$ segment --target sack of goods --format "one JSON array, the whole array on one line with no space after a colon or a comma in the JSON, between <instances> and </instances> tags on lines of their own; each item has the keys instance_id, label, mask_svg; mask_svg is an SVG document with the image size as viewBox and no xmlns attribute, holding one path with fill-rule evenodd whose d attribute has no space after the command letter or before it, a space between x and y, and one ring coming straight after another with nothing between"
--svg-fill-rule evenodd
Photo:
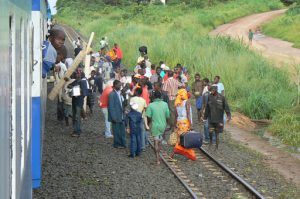
<instances>
[{"instance_id":1,"label":"sack of goods","mask_svg":"<svg viewBox=\"0 0 300 199\"><path fill-rule=\"evenodd\" d=\"M115 61L117 57L116 54L113 50L112 48L111 50L110 50L107 52L107 56L109 56L111 61Z\"/></svg>"},{"instance_id":2,"label":"sack of goods","mask_svg":"<svg viewBox=\"0 0 300 199\"><path fill-rule=\"evenodd\" d=\"M186 148L200 148L202 145L203 138L201 134L201 133L193 131L190 131L186 133L181 135L180 138L180 145Z\"/></svg>"},{"instance_id":3,"label":"sack of goods","mask_svg":"<svg viewBox=\"0 0 300 199\"><path fill-rule=\"evenodd\" d=\"M78 85L76 86L74 86L72 90L72 96L77 97L78 95L79 97L81 93L80 92L80 86Z\"/></svg>"},{"instance_id":4,"label":"sack of goods","mask_svg":"<svg viewBox=\"0 0 300 199\"><path fill-rule=\"evenodd\" d=\"M168 141L168 143L169 145L174 146L177 142L177 134L178 133L175 132L171 133Z\"/></svg>"},{"instance_id":5,"label":"sack of goods","mask_svg":"<svg viewBox=\"0 0 300 199\"><path fill-rule=\"evenodd\" d=\"M140 47L139 48L139 52L142 53L147 54L147 47L146 46L142 46Z\"/></svg>"}]
</instances>

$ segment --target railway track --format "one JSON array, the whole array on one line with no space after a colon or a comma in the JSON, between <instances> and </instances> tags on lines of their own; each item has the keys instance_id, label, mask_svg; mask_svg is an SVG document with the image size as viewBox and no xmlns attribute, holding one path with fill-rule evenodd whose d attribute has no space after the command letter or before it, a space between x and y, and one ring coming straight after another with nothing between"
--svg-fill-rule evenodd
<instances>
[{"instance_id":1,"label":"railway track","mask_svg":"<svg viewBox=\"0 0 300 199\"><path fill-rule=\"evenodd\" d=\"M205 170L211 174L220 184L224 184L224 187L216 187L214 182L205 181L206 185L214 187L211 191L217 191L216 188L224 188L228 194L221 198L238 198L242 199L247 198L253 198L264 199L266 198L262 195L245 180L232 170L209 154L204 148L201 148L196 151L197 161L192 163L201 166L201 170ZM164 163L187 190L193 199L204 199L207 197L205 193L204 188L197 185L200 184L191 178L186 165L179 164L179 161L173 161L169 159L169 155L164 148L160 155L161 158ZM152 136L149 136L149 143L154 150L154 141Z\"/></svg>"},{"instance_id":2,"label":"railway track","mask_svg":"<svg viewBox=\"0 0 300 199\"><path fill-rule=\"evenodd\" d=\"M233 193L229 198L242 198L240 199L249 198L255 198L264 199L265 197L263 196L254 188L235 172L209 154L204 148L199 148L201 149L195 151L197 156L197 163L195 164L201 165L202 169L204 169L217 179L222 184L226 184L227 192ZM180 182L184 186L191 196L193 198L198 199L205 199L206 197L202 187L198 186L196 182L191 179L188 174L186 166L178 164L178 161L171 161L167 152L163 150L160 155L161 158L164 163L171 171ZM61 25L61 26L65 32L71 46L73 41L80 37L82 38L83 44L86 43L83 37L80 35L73 29L65 25ZM150 136L149 139L150 144L154 149L153 137ZM204 183L210 184L209 180ZM228 196L225 196L221 198L228 198Z\"/></svg>"}]
</instances>

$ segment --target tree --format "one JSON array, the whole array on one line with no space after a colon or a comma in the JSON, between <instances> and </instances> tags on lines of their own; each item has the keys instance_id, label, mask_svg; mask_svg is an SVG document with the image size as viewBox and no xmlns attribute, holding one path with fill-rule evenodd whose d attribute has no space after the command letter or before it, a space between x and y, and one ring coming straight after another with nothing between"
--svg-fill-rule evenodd
<instances>
[{"instance_id":1,"label":"tree","mask_svg":"<svg viewBox=\"0 0 300 199\"><path fill-rule=\"evenodd\" d=\"M281 1L284 5L289 6L295 3L299 5L300 5L300 0L281 0Z\"/></svg>"}]
</instances>

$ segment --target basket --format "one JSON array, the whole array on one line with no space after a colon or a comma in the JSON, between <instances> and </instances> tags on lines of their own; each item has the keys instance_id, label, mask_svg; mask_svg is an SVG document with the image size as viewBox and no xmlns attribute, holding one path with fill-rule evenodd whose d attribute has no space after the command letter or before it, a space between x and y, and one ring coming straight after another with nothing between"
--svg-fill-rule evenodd
<instances>
[{"instance_id":1,"label":"basket","mask_svg":"<svg viewBox=\"0 0 300 199\"><path fill-rule=\"evenodd\" d=\"M178 133L175 132L171 133L168 141L168 144L173 146L176 145L176 144L178 140L176 139L178 139L177 134Z\"/></svg>"}]
</instances>

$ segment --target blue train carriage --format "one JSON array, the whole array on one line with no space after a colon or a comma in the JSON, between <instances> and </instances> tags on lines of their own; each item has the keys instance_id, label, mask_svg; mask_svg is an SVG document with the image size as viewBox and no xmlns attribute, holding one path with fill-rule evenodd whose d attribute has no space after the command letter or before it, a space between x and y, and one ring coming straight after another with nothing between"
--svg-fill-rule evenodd
<instances>
[{"instance_id":1,"label":"blue train carriage","mask_svg":"<svg viewBox=\"0 0 300 199\"><path fill-rule=\"evenodd\" d=\"M42 50L41 48L46 35L48 31L47 23L51 18L51 14L48 2L45 0L32 0L32 20L34 28L34 40L33 49L34 63L32 75L33 79L32 87L31 92L32 90L32 188L39 188L41 184L41 180L42 172L41 168L42 162L43 136L44 132L45 116L47 93L47 78L42 78Z\"/></svg>"},{"instance_id":2,"label":"blue train carriage","mask_svg":"<svg viewBox=\"0 0 300 199\"><path fill-rule=\"evenodd\" d=\"M1 70L0 85L0 91L1 95L0 100L0 175L0 198L30 198L31 194L31 86L32 78L31 74L32 62L32 51L30 50L32 46L32 36L31 9L31 1L19 0L0 0L0 22L1 26L0 31L0 66Z\"/></svg>"},{"instance_id":3,"label":"blue train carriage","mask_svg":"<svg viewBox=\"0 0 300 199\"><path fill-rule=\"evenodd\" d=\"M40 106L45 106L44 99L45 94L40 92L44 85L40 79L41 75L41 53L42 49L41 45L45 35L46 27L47 4L46 1L24 0L0 0L0 63L0 95L1 93L0 102L0 199L13 198L11 199L19 198L26 199L32 197L32 188L40 178L40 171L37 176L35 168L41 168L41 141L34 136L40 136L42 132L44 113L35 115L45 109ZM36 105L36 100L41 104L38 108ZM31 147L38 145L33 142L38 142L40 147ZM32 20L32 15L36 15L34 20ZM32 110L38 112L32 115ZM44 13L38 15L37 12ZM31 165L39 165L34 167ZM36 122L38 126L36 129Z\"/></svg>"}]
</instances>

